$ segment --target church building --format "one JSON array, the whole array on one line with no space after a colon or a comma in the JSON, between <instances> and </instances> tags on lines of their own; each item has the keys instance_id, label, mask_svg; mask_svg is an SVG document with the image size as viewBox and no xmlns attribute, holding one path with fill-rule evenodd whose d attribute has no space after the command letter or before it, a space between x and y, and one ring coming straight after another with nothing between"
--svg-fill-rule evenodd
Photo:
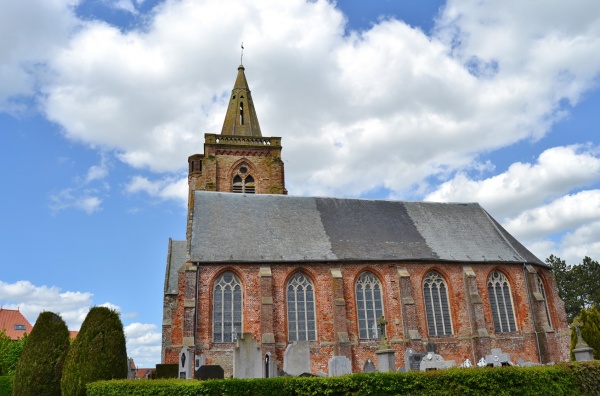
<instances>
[{"instance_id":1,"label":"church building","mask_svg":"<svg viewBox=\"0 0 600 396\"><path fill-rule=\"evenodd\" d=\"M311 373L328 372L328 361L336 355L348 358L352 372L362 372L367 362L376 362L382 336L392 352L394 367L404 367L406 350L422 352L431 344L445 360L476 362L498 347L513 360L541 363L569 360L570 335L565 312L551 269L512 236L477 203L445 203L287 196L281 137L263 137L244 69L240 64L220 134L205 134L204 153L189 156L189 191L186 241L169 240L164 293L161 363L178 363L182 349L190 352L193 364L221 365L227 377L235 374L234 361L241 340L254 340L261 361L280 372L286 368L286 350L300 342L307 346L307 370ZM271 376L265 367L258 376Z\"/></svg>"}]
</instances>

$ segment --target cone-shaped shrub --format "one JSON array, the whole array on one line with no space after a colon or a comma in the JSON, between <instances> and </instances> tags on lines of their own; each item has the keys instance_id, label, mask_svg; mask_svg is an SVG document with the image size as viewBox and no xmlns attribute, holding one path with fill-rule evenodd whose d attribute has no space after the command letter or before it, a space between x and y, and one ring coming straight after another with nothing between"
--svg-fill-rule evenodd
<instances>
[{"instance_id":1,"label":"cone-shaped shrub","mask_svg":"<svg viewBox=\"0 0 600 396\"><path fill-rule=\"evenodd\" d=\"M122 379L127 378L127 359L125 339L122 323L117 312L105 307L94 307L89 312L81 327L80 331L70 348L64 365L61 386L63 396L81 396L86 395L86 384L99 380Z\"/></svg>"},{"instance_id":2,"label":"cone-shaped shrub","mask_svg":"<svg viewBox=\"0 0 600 396\"><path fill-rule=\"evenodd\" d=\"M32 329L16 367L13 389L13 395L41 395L61 395L60 383L63 365L70 344L68 327L60 316L51 312L41 312Z\"/></svg>"}]
</instances>

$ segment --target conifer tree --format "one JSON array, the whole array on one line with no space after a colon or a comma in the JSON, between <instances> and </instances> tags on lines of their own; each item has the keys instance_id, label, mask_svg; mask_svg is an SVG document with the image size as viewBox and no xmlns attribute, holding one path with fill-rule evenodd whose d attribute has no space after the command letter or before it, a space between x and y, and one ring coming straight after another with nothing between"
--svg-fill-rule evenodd
<instances>
[{"instance_id":1,"label":"conifer tree","mask_svg":"<svg viewBox=\"0 0 600 396\"><path fill-rule=\"evenodd\" d=\"M48 396L52 395L61 396L60 383L64 361L70 344L68 327L60 316L51 312L42 312L38 317L16 366L13 394L22 396L33 395Z\"/></svg>"},{"instance_id":2,"label":"conifer tree","mask_svg":"<svg viewBox=\"0 0 600 396\"><path fill-rule=\"evenodd\" d=\"M62 396L86 396L86 385L91 382L102 380L121 379L127 378L127 359L125 339L122 323L117 312L105 307L93 307L89 312L81 327L80 331L70 348L66 359L61 382Z\"/></svg>"},{"instance_id":3,"label":"conifer tree","mask_svg":"<svg viewBox=\"0 0 600 396\"><path fill-rule=\"evenodd\" d=\"M581 337L593 350L594 359L600 359L600 311L594 307L581 310L580 315L575 319L580 323L579 328ZM577 336L575 328L573 327L571 335L571 359L575 360L572 352L576 345L577 341Z\"/></svg>"}]
</instances>

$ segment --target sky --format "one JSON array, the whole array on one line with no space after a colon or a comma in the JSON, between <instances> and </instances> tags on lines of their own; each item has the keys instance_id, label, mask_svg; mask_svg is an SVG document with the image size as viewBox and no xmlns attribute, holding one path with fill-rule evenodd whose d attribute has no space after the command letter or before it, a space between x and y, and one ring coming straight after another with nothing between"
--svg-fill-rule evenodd
<instances>
[{"instance_id":1,"label":"sky","mask_svg":"<svg viewBox=\"0 0 600 396\"><path fill-rule=\"evenodd\" d=\"M244 46L243 62L264 136L281 136L289 195L462 202L477 202L542 260L553 254L574 265L587 256L600 260L600 79L600 3L596 0L452 0L446 1L394 0L285 0L0 0L0 181L4 187L0 199L0 306L21 311L32 324L43 309L60 313L71 329L78 329L91 306L108 306L120 311L127 339L128 354L139 367L151 367L160 362L162 303L168 238L185 239L188 155L202 152L204 133L219 133Z\"/></svg>"}]
</instances>

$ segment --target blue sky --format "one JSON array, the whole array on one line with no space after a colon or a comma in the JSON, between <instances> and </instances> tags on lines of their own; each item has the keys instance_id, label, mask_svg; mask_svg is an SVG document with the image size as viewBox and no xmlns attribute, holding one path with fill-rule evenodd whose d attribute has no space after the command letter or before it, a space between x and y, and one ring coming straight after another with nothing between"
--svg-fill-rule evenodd
<instances>
[{"instance_id":1,"label":"blue sky","mask_svg":"<svg viewBox=\"0 0 600 396\"><path fill-rule=\"evenodd\" d=\"M264 136L282 136L287 185L290 195L303 195L471 202L477 201L542 260L553 253L575 264L585 256L600 257L600 153L599 140L600 4L596 0L558 1L358 1L260 1L25 0L0 4L0 129L2 133L0 222L0 306L20 309L33 324L41 310L59 311L73 330L78 328L91 305L108 305L120 311L126 330L129 354L141 368L159 363L163 281L168 238L184 239L187 156L202 152L203 133L219 133L239 61L240 41L245 41L244 63Z\"/></svg>"}]
</instances>

